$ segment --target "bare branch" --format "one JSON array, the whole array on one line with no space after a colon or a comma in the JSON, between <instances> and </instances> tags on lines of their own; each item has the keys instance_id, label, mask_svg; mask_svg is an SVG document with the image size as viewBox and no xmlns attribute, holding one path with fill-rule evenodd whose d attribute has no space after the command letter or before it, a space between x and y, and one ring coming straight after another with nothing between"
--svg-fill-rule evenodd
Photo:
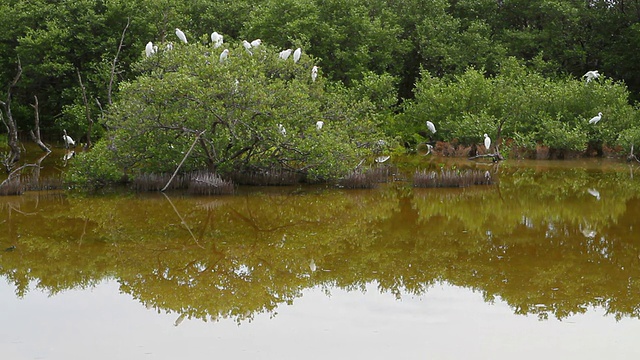
<instances>
[{"instance_id":1,"label":"bare branch","mask_svg":"<svg viewBox=\"0 0 640 360\"><path fill-rule=\"evenodd\" d=\"M4 164L8 172L13 164L20 159L20 152L21 152L18 139L18 133L17 124L12 115L11 106L12 89L17 85L22 73L22 68L19 56L17 60L18 69L17 73L13 80L9 85L7 91L7 97L5 102L0 101L0 103L4 108L7 118L6 124L8 131L8 144L10 148L9 156L4 160Z\"/></svg>"},{"instance_id":2,"label":"bare branch","mask_svg":"<svg viewBox=\"0 0 640 360\"><path fill-rule=\"evenodd\" d=\"M186 159L194 148L196 144L200 138L205 132L207 130L202 130L196 137L190 148L185 155L182 160L177 167L172 176L167 183L161 190L161 192L164 192L168 187L175 177Z\"/></svg>"},{"instance_id":3,"label":"bare branch","mask_svg":"<svg viewBox=\"0 0 640 360\"><path fill-rule=\"evenodd\" d=\"M30 130L30 135L33 141L44 151L48 153L52 151L42 142L41 137L39 123L40 122L39 115L39 104L37 96L34 95L35 104L31 104L35 111L34 130Z\"/></svg>"},{"instance_id":4,"label":"bare branch","mask_svg":"<svg viewBox=\"0 0 640 360\"><path fill-rule=\"evenodd\" d=\"M7 178L1 183L0 184L0 188L8 182L12 180L19 172L25 168L30 167L38 167L38 165L36 164L25 164L10 172Z\"/></svg>"},{"instance_id":5,"label":"bare branch","mask_svg":"<svg viewBox=\"0 0 640 360\"><path fill-rule=\"evenodd\" d=\"M112 90L115 74L115 70L119 55L123 46L124 38L125 38L125 34L130 24L130 18L127 18L127 23L122 33L117 52L113 60L112 65L109 84L108 87L107 96L108 104L111 105L112 103Z\"/></svg>"},{"instance_id":6,"label":"bare branch","mask_svg":"<svg viewBox=\"0 0 640 360\"><path fill-rule=\"evenodd\" d=\"M90 148L92 144L91 141L91 134L93 125L93 121L91 117L90 110L87 99L86 93L86 89L82 81L82 76L81 78L80 69L76 68L79 83L82 93L83 102L85 107L85 115L88 123L87 132L86 136L87 140L85 148L86 149Z\"/></svg>"}]
</instances>

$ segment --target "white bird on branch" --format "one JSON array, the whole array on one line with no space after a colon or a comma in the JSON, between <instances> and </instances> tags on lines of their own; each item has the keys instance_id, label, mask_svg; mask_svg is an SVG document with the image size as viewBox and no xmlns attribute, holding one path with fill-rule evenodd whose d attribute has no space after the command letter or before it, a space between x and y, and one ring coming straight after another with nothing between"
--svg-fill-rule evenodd
<instances>
[{"instance_id":1,"label":"white bird on branch","mask_svg":"<svg viewBox=\"0 0 640 360\"><path fill-rule=\"evenodd\" d=\"M315 82L318 74L318 68L317 66L313 66L311 73L311 77L313 82Z\"/></svg>"},{"instance_id":2,"label":"white bird on branch","mask_svg":"<svg viewBox=\"0 0 640 360\"><path fill-rule=\"evenodd\" d=\"M597 116L594 117L589 120L589 124L596 124L601 120L602 116L602 112L599 112Z\"/></svg>"},{"instance_id":3,"label":"white bird on branch","mask_svg":"<svg viewBox=\"0 0 640 360\"><path fill-rule=\"evenodd\" d=\"M242 43L246 51L251 55L252 55L251 47L253 46L247 41L245 40L244 39Z\"/></svg>"},{"instance_id":4,"label":"white bird on branch","mask_svg":"<svg viewBox=\"0 0 640 360\"><path fill-rule=\"evenodd\" d=\"M250 45L253 47L257 47L261 45L261 39L256 39L252 41L251 40Z\"/></svg>"},{"instance_id":5,"label":"white bird on branch","mask_svg":"<svg viewBox=\"0 0 640 360\"><path fill-rule=\"evenodd\" d=\"M299 60L301 56L301 48L298 48L294 51L293 55L293 59L294 63L297 63Z\"/></svg>"},{"instance_id":6,"label":"white bird on branch","mask_svg":"<svg viewBox=\"0 0 640 360\"><path fill-rule=\"evenodd\" d=\"M188 42L186 37L183 31L182 31L178 28L176 28L175 31L176 36L184 43L187 44Z\"/></svg>"},{"instance_id":7,"label":"white bird on branch","mask_svg":"<svg viewBox=\"0 0 640 360\"><path fill-rule=\"evenodd\" d=\"M485 132L484 137L484 143L485 147L487 150L488 151L490 150L491 142L491 138Z\"/></svg>"},{"instance_id":8,"label":"white bird on branch","mask_svg":"<svg viewBox=\"0 0 640 360\"><path fill-rule=\"evenodd\" d=\"M146 45L145 50L146 56L149 57L153 55L156 51L157 47L154 47L153 43L152 42L148 42Z\"/></svg>"},{"instance_id":9,"label":"white bird on branch","mask_svg":"<svg viewBox=\"0 0 640 360\"><path fill-rule=\"evenodd\" d=\"M214 48L216 48L220 47L223 43L223 35L219 34L218 33L214 31L211 35L211 40L213 44Z\"/></svg>"},{"instance_id":10,"label":"white bird on branch","mask_svg":"<svg viewBox=\"0 0 640 360\"><path fill-rule=\"evenodd\" d=\"M593 80L597 79L600 75L597 69L592 71L589 71L582 76L585 78L586 78L586 82L588 83Z\"/></svg>"},{"instance_id":11,"label":"white bird on branch","mask_svg":"<svg viewBox=\"0 0 640 360\"><path fill-rule=\"evenodd\" d=\"M226 49L222 51L219 57L219 61L222 62L226 60L228 56L230 50Z\"/></svg>"},{"instance_id":12,"label":"white bird on branch","mask_svg":"<svg viewBox=\"0 0 640 360\"><path fill-rule=\"evenodd\" d=\"M426 125L429 130L430 131L432 131L430 132L434 134L436 133L436 129L434 124L430 121L426 121Z\"/></svg>"},{"instance_id":13,"label":"white bird on branch","mask_svg":"<svg viewBox=\"0 0 640 360\"><path fill-rule=\"evenodd\" d=\"M290 55L291 55L292 51L292 49L286 49L288 50L284 50L279 53L279 57L284 60L287 60Z\"/></svg>"}]
</instances>

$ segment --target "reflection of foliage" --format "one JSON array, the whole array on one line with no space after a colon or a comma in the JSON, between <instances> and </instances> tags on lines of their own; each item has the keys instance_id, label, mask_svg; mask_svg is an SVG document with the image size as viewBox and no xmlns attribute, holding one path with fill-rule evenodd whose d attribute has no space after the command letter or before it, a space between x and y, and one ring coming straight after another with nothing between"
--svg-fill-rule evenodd
<instances>
[{"instance_id":1,"label":"reflection of foliage","mask_svg":"<svg viewBox=\"0 0 640 360\"><path fill-rule=\"evenodd\" d=\"M308 287L359 289L372 282L401 298L403 294L422 294L434 283L444 281L483 292L487 301L500 297L518 312L563 318L592 306L601 306L617 317L640 317L638 276L637 213L640 209L639 184L618 168L567 168L559 167L539 169L523 166L503 166L496 171L497 186L460 189L418 189L390 184L375 190L326 190L320 187L260 189L227 197L191 198L173 196L170 202L160 195L106 195L95 197L55 194L1 199L0 210L7 215L0 225L0 249L16 246L14 251L0 253L0 271L16 288L17 296L25 296L30 284L54 294L67 289L90 287L106 278L116 278L122 290L146 305L204 320L231 317L241 321L261 312L273 313L280 303L291 303ZM601 190L600 200L585 191L590 187Z\"/></svg>"}]
</instances>

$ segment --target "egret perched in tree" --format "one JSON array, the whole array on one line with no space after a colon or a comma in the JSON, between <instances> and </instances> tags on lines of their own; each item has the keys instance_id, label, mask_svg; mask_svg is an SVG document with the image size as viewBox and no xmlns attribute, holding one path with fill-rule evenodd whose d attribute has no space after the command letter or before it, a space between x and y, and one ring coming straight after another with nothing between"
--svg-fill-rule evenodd
<instances>
[{"instance_id":1,"label":"egret perched in tree","mask_svg":"<svg viewBox=\"0 0 640 360\"><path fill-rule=\"evenodd\" d=\"M176 28L175 31L176 36L184 43L187 44L188 42L186 37L184 33L178 28Z\"/></svg>"},{"instance_id":2,"label":"egret perched in tree","mask_svg":"<svg viewBox=\"0 0 640 360\"><path fill-rule=\"evenodd\" d=\"M484 137L484 142L485 148L486 148L488 152L491 145L491 139L485 132Z\"/></svg>"},{"instance_id":3,"label":"egret perched in tree","mask_svg":"<svg viewBox=\"0 0 640 360\"><path fill-rule=\"evenodd\" d=\"M316 126L317 130L321 130L324 124L324 122L320 120L316 122Z\"/></svg>"},{"instance_id":4,"label":"egret perched in tree","mask_svg":"<svg viewBox=\"0 0 640 360\"><path fill-rule=\"evenodd\" d=\"M252 47L257 47L261 45L261 39L256 39L252 41L250 42L252 43L250 43Z\"/></svg>"},{"instance_id":5,"label":"egret perched in tree","mask_svg":"<svg viewBox=\"0 0 640 360\"><path fill-rule=\"evenodd\" d=\"M430 131L434 134L436 133L436 129L434 124L430 121L426 121L426 125L429 130Z\"/></svg>"},{"instance_id":6,"label":"egret perched in tree","mask_svg":"<svg viewBox=\"0 0 640 360\"><path fill-rule=\"evenodd\" d=\"M313 66L311 73L311 77L313 82L315 82L318 74L318 68L317 66Z\"/></svg>"},{"instance_id":7,"label":"egret perched in tree","mask_svg":"<svg viewBox=\"0 0 640 360\"><path fill-rule=\"evenodd\" d=\"M167 51L169 51L173 50L173 44L174 43L171 42L167 43L166 48Z\"/></svg>"},{"instance_id":8,"label":"egret perched in tree","mask_svg":"<svg viewBox=\"0 0 640 360\"><path fill-rule=\"evenodd\" d=\"M220 47L223 43L223 35L216 33L218 32L213 32L211 35L211 40L213 44L214 48L216 48Z\"/></svg>"},{"instance_id":9,"label":"egret perched in tree","mask_svg":"<svg viewBox=\"0 0 640 360\"><path fill-rule=\"evenodd\" d=\"M279 53L279 57L284 60L287 60L290 55L291 55L292 51L292 49L286 49L288 50L284 50Z\"/></svg>"},{"instance_id":10,"label":"egret perched in tree","mask_svg":"<svg viewBox=\"0 0 640 360\"><path fill-rule=\"evenodd\" d=\"M146 45L145 50L146 56L149 57L155 53L156 52L154 48L154 46L152 42L148 42Z\"/></svg>"},{"instance_id":11,"label":"egret perched in tree","mask_svg":"<svg viewBox=\"0 0 640 360\"><path fill-rule=\"evenodd\" d=\"M228 56L229 51L230 50L226 49L222 51L219 57L220 62L222 62L226 60Z\"/></svg>"},{"instance_id":12,"label":"egret perched in tree","mask_svg":"<svg viewBox=\"0 0 640 360\"><path fill-rule=\"evenodd\" d=\"M286 136L286 130L282 124L278 124L278 128L280 132L283 136Z\"/></svg>"},{"instance_id":13,"label":"egret perched in tree","mask_svg":"<svg viewBox=\"0 0 640 360\"><path fill-rule=\"evenodd\" d=\"M293 56L294 63L297 63L299 60L301 56L301 48L298 48L294 51Z\"/></svg>"},{"instance_id":14,"label":"egret perched in tree","mask_svg":"<svg viewBox=\"0 0 640 360\"><path fill-rule=\"evenodd\" d=\"M592 71L589 71L582 76L586 78L586 82L588 83L592 80L597 79L600 75L597 69Z\"/></svg>"},{"instance_id":15,"label":"egret perched in tree","mask_svg":"<svg viewBox=\"0 0 640 360\"><path fill-rule=\"evenodd\" d=\"M246 51L251 55L252 55L252 54L251 50L250 50L252 46L248 41L244 40L243 41L242 43Z\"/></svg>"},{"instance_id":16,"label":"egret perched in tree","mask_svg":"<svg viewBox=\"0 0 640 360\"><path fill-rule=\"evenodd\" d=\"M65 134L63 136L63 141L65 142L65 146L71 146L75 147L75 141L69 136Z\"/></svg>"},{"instance_id":17,"label":"egret perched in tree","mask_svg":"<svg viewBox=\"0 0 640 360\"><path fill-rule=\"evenodd\" d=\"M599 112L597 116L594 117L589 120L589 124L596 124L601 120L602 116L602 112Z\"/></svg>"}]
</instances>

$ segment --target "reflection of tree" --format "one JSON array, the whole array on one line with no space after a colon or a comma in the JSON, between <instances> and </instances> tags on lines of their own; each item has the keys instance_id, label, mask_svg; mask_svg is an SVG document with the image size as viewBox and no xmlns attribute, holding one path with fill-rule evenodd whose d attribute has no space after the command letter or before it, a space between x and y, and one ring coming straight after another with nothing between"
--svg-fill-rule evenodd
<instances>
[{"instance_id":1,"label":"reflection of tree","mask_svg":"<svg viewBox=\"0 0 640 360\"><path fill-rule=\"evenodd\" d=\"M369 281L401 298L404 294L423 294L432 284L443 281L481 291L489 301L500 296L518 312L563 318L598 305L618 317L639 317L640 296L638 267L640 248L637 242L638 185L624 172L571 169L541 170L502 167L499 172L500 182L495 186L453 190L439 189L414 189L392 186L375 190L342 191L308 187L290 192L286 188L266 189L227 197L193 198L172 196L168 202L162 195L107 195L96 197L55 194L1 199L0 210L9 216L0 224L0 249L15 245L15 251L0 253L0 271L16 288L17 295L24 296L30 284L54 294L69 288L89 287L106 278L118 279L122 289L150 307L206 320L229 316L241 321L261 312L274 313L279 304L293 302L305 288L314 286L362 289ZM599 202L585 191L589 185L601 189L602 197Z\"/></svg>"}]
</instances>

